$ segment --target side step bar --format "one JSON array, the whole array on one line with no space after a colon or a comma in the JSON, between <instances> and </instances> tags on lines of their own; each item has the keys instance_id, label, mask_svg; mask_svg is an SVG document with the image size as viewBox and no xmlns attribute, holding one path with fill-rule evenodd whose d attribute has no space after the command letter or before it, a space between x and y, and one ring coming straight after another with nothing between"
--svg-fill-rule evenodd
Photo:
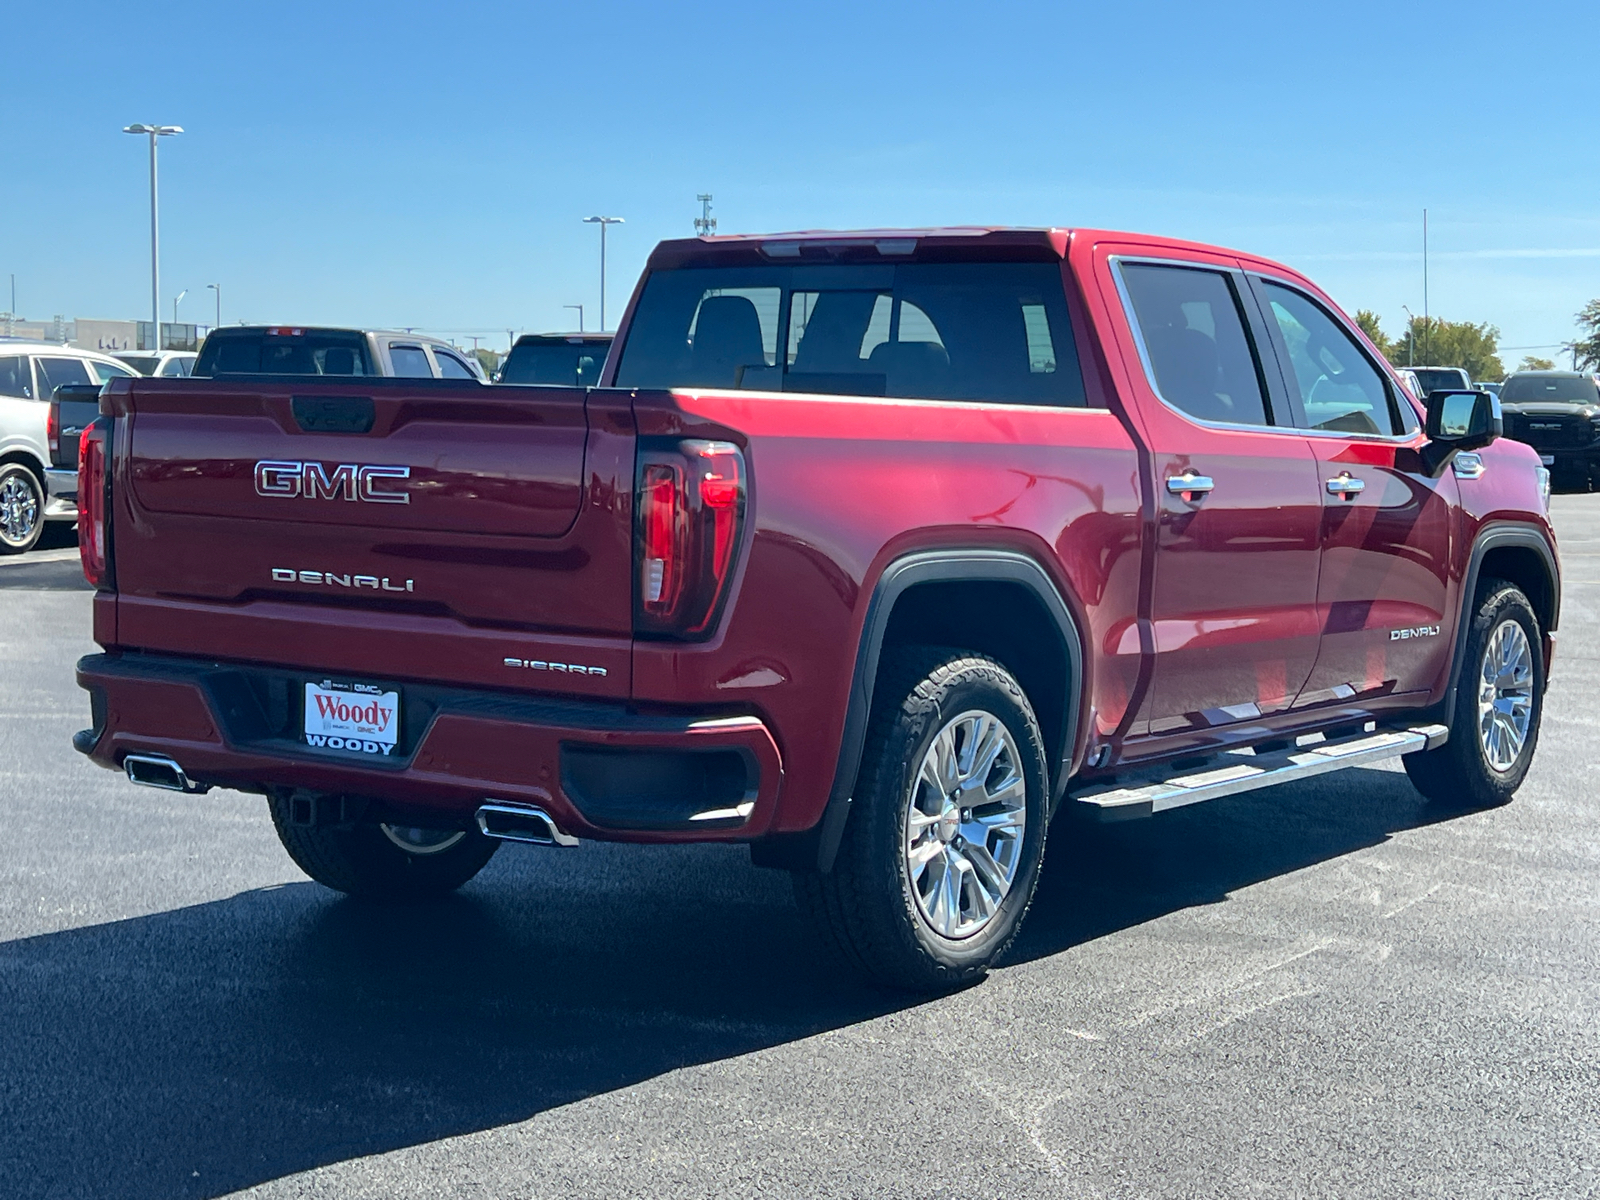
<instances>
[{"instance_id":1,"label":"side step bar","mask_svg":"<svg viewBox=\"0 0 1600 1200\"><path fill-rule=\"evenodd\" d=\"M1173 767L1169 762L1106 786L1092 787L1070 798L1104 821L1121 821L1150 816L1163 811L1435 748L1447 741L1449 729L1441 725L1425 725L1404 730L1357 733L1349 737L1290 747L1260 755L1243 750L1217 754L1215 763L1193 773L1163 778Z\"/></svg>"}]
</instances>

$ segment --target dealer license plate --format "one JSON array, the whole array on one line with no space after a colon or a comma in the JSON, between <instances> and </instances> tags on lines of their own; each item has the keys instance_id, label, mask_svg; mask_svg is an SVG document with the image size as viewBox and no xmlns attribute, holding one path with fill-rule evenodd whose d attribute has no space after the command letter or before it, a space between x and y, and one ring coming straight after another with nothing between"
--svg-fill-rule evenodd
<instances>
[{"instance_id":1,"label":"dealer license plate","mask_svg":"<svg viewBox=\"0 0 1600 1200\"><path fill-rule=\"evenodd\" d=\"M1555 459L1555 455L1545 455L1541 454L1539 457L1542 464L1546 466L1550 466L1554 465Z\"/></svg>"},{"instance_id":2,"label":"dealer license plate","mask_svg":"<svg viewBox=\"0 0 1600 1200\"><path fill-rule=\"evenodd\" d=\"M393 755L398 741L400 706L400 692L369 684L324 680L319 683L305 683L304 737L308 746L378 755Z\"/></svg>"}]
</instances>

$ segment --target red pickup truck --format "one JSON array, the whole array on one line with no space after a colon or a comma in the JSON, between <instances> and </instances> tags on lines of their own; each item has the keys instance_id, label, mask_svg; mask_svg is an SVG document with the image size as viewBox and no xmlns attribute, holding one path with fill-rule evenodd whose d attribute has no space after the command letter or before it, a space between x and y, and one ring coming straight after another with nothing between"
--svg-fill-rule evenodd
<instances>
[{"instance_id":1,"label":"red pickup truck","mask_svg":"<svg viewBox=\"0 0 1600 1200\"><path fill-rule=\"evenodd\" d=\"M1531 448L1497 438L1498 402L1486 392L1435 391L1423 410L1340 309L1300 274L1250 255L1172 240L1090 230L938 229L673 240L655 249L594 389L409 379L250 376L112 381L81 444L83 551L101 652L78 665L93 715L76 748L139 783L193 792L220 786L264 794L287 851L312 878L349 893L399 897L457 888L505 841L748 842L755 862L792 871L798 896L846 958L885 983L932 990L976 979L1014 938L1035 888L1048 829L1062 810L1114 821L1399 755L1419 789L1442 804L1490 805L1511 797L1534 755L1561 591L1546 479Z\"/></svg>"}]
</instances>

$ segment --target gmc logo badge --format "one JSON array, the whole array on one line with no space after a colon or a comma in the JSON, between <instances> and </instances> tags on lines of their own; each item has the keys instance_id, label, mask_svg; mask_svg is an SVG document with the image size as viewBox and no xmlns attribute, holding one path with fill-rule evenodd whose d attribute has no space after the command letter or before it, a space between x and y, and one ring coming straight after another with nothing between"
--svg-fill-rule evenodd
<instances>
[{"instance_id":1,"label":"gmc logo badge","mask_svg":"<svg viewBox=\"0 0 1600 1200\"><path fill-rule=\"evenodd\" d=\"M263 460L256 463L254 469L255 489L258 495L279 498L300 497L391 504L409 504L409 494L402 490L385 490L386 481L409 479L411 470L409 466L340 464L330 472L321 462Z\"/></svg>"}]
</instances>

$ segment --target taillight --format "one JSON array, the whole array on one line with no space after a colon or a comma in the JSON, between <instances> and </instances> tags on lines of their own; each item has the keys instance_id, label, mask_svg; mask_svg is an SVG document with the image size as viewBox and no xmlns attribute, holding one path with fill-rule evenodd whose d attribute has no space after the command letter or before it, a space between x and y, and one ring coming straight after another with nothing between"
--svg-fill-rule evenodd
<instances>
[{"instance_id":1,"label":"taillight","mask_svg":"<svg viewBox=\"0 0 1600 1200\"><path fill-rule=\"evenodd\" d=\"M743 454L733 443L684 439L661 451L642 445L637 475L635 632L692 639L705 636L715 623L734 568L747 491Z\"/></svg>"},{"instance_id":2,"label":"taillight","mask_svg":"<svg viewBox=\"0 0 1600 1200\"><path fill-rule=\"evenodd\" d=\"M53 399L48 406L47 425L47 435L48 451L53 464L57 459L60 451L60 402Z\"/></svg>"},{"instance_id":3,"label":"taillight","mask_svg":"<svg viewBox=\"0 0 1600 1200\"><path fill-rule=\"evenodd\" d=\"M109 551L106 506L109 421L103 417L97 419L84 429L79 443L77 500L80 557L84 574L89 583L97 588L110 586Z\"/></svg>"}]
</instances>

